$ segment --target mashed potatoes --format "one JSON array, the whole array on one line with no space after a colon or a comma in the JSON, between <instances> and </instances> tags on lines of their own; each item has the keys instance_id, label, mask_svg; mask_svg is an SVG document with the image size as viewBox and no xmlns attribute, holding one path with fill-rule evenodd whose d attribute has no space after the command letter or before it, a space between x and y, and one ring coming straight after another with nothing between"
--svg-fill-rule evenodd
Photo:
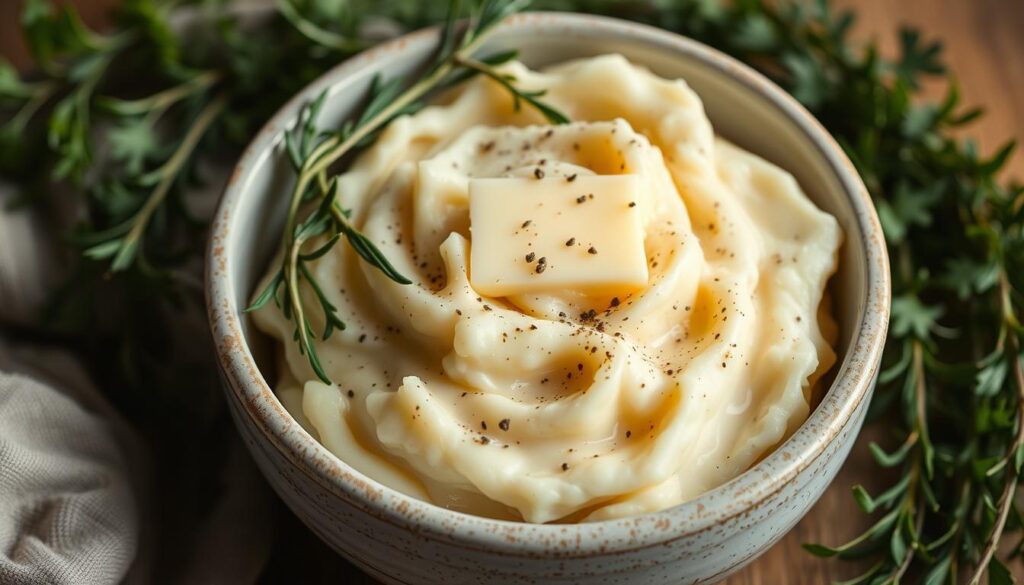
<instances>
[{"instance_id":1,"label":"mashed potatoes","mask_svg":"<svg viewBox=\"0 0 1024 585\"><path fill-rule=\"evenodd\" d=\"M340 179L342 205L353 210L353 221L414 284L398 285L360 260L350 248L340 245L314 265L317 277L349 328L319 344L320 359L335 385L320 383L291 339L293 327L272 304L254 314L258 327L281 342L278 395L300 423L343 461L385 485L442 506L479 515L536 522L598 520L662 509L682 502L737 476L789 435L807 416L814 381L835 362L826 333L834 328L826 310L818 312L842 236L835 220L812 205L790 174L716 137L697 96L683 81L666 81L616 55L566 63L541 73L510 65L522 88L549 90L544 100L567 114L573 123L552 127L528 106L516 113L508 93L489 80L475 79L439 104L394 122ZM627 291L547 290L494 298L473 290L470 268L473 241L469 205L470 178L532 176L549 178L630 173L638 178L637 198L629 212L639 214L648 283Z\"/></svg>"}]
</instances>

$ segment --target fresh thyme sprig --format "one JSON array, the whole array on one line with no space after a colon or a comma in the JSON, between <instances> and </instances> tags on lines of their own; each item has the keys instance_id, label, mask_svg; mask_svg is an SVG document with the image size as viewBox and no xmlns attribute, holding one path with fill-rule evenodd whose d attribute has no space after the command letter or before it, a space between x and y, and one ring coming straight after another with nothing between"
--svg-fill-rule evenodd
<instances>
[{"instance_id":1,"label":"fresh thyme sprig","mask_svg":"<svg viewBox=\"0 0 1024 585\"><path fill-rule=\"evenodd\" d=\"M525 102L540 112L550 124L565 124L570 121L563 113L538 100L546 94L545 90L524 91L514 85L517 80L515 76L510 74L501 74L492 67L493 63L489 63L470 58L457 57L455 61L458 65L482 74L497 82L509 92L513 99L514 111L520 111L522 102Z\"/></svg>"},{"instance_id":2,"label":"fresh thyme sprig","mask_svg":"<svg viewBox=\"0 0 1024 585\"><path fill-rule=\"evenodd\" d=\"M411 83L397 78L384 82L377 78L372 81L366 106L358 116L346 122L337 134L322 134L316 130L316 119L324 99L323 94L304 111L295 130L285 134L286 150L297 176L282 237L283 258L280 269L246 311L258 310L274 299L285 317L295 323L294 340L319 379L326 383L331 382L319 358L315 342L317 338L302 291L305 282L313 291L325 322L320 339L327 340L335 330L343 330L345 325L309 270L308 263L326 254L342 235L362 259L399 284L412 284L410 280L398 272L379 249L349 222L349 213L337 206L338 180L327 178L327 169L341 158L372 142L378 133L396 118L413 112L422 107L422 99L436 89L467 78L466 73L481 73L496 81L512 94L517 112L522 100L539 111L552 124L567 124L568 118L553 107L540 101L545 91L524 91L514 85L515 78L498 72L493 65L514 58L514 52L483 60L472 59L489 32L506 17L522 9L526 3L518 0L485 0L462 32L458 31L461 3L456 0L449 3L449 15L441 34L441 43L435 60L421 78ZM306 219L299 221L298 214L303 203L318 195L322 202ZM310 239L328 235L328 240L313 252L303 254L303 247Z\"/></svg>"},{"instance_id":3,"label":"fresh thyme sprig","mask_svg":"<svg viewBox=\"0 0 1024 585\"><path fill-rule=\"evenodd\" d=\"M79 242L101 241L85 249L83 255L95 260L111 259L110 269L115 272L127 269L138 259L144 271L153 271L143 258L144 236L154 216L163 204L199 142L226 105L227 97L222 94L206 105L193 121L181 143L167 160L159 167L139 177L137 182L142 187L154 187L138 211L122 223L103 231L79 238ZM125 151L121 156L126 157L125 164L127 169L139 165L137 151ZM162 104L149 110L149 117L158 117ZM155 96L149 100L161 104L160 96ZM118 139L112 139L112 147L116 149L119 143Z\"/></svg>"}]
</instances>

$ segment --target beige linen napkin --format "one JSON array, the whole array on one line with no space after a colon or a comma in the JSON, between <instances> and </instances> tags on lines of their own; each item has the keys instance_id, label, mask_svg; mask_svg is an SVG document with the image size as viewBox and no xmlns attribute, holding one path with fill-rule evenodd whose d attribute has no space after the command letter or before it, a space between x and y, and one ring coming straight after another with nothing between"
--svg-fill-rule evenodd
<instances>
[{"instance_id":1,"label":"beige linen napkin","mask_svg":"<svg viewBox=\"0 0 1024 585\"><path fill-rule=\"evenodd\" d=\"M118 583L125 579L134 560L139 536L138 510L127 446L131 436L90 386L83 372L69 356L57 350L17 350L0 340L0 584L33 583ZM60 372L60 381L44 372Z\"/></svg>"},{"instance_id":2,"label":"beige linen napkin","mask_svg":"<svg viewBox=\"0 0 1024 585\"><path fill-rule=\"evenodd\" d=\"M136 436L102 398L74 358L60 349L12 343L11 336L2 333L13 324L25 326L34 321L58 270L54 245L40 213L26 209L5 209L13 194L0 184L0 584L43 583L70 584L126 582L135 558L139 540L139 493L143 491L145 455Z\"/></svg>"},{"instance_id":3,"label":"beige linen napkin","mask_svg":"<svg viewBox=\"0 0 1024 585\"><path fill-rule=\"evenodd\" d=\"M275 501L233 429L224 429L226 458L214 472L186 462L170 469L165 462L153 461L142 440L104 399L70 352L19 342L11 330L30 331L54 284L60 282L63 248L55 238L73 218L51 218L34 209L6 210L13 193L0 183L0 585L52 583L80 584L173 582L191 584L252 583L257 580L271 552ZM215 379L201 378L212 397L195 420L181 419L181 441L199 449L208 448L189 430L206 418L228 424ZM196 315L178 320L175 335L196 345L197 336L206 336L205 320ZM189 518L184 535L162 536L154 506L160 506L162 515ZM163 493L152 471L182 477L195 493ZM215 170L206 189L192 193L208 204L202 214L210 214L226 172ZM203 504L206 514L197 518L195 497L213 492L213 501ZM57 210L74 210L74 205L57 205Z\"/></svg>"}]
</instances>

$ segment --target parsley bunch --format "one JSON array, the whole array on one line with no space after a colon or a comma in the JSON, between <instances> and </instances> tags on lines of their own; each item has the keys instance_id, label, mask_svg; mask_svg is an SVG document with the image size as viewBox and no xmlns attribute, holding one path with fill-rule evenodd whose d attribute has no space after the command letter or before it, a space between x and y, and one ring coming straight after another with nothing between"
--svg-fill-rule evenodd
<instances>
[{"instance_id":1,"label":"parsley bunch","mask_svg":"<svg viewBox=\"0 0 1024 585\"><path fill-rule=\"evenodd\" d=\"M875 495L858 486L852 494L863 512L877 515L877 523L853 541L839 546L807 545L809 551L820 556L870 560L868 571L847 583L878 585L910 581L934 585L957 582L979 583L987 570L990 583L1012 583L1012 576L995 554L1005 531L1021 529L1024 519L1015 501L1024 454L1022 335L1020 317L1024 302L1024 186L1003 184L998 177L1014 147L1012 142L985 158L973 142L956 139L952 132L981 115L980 110L961 110L954 80L941 104L919 103L914 99L922 77L944 74L940 44L924 42L915 30L900 31L900 54L893 60L883 59L872 45L858 51L846 36L855 18L851 13L833 14L827 3L771 5L748 0L726 9L718 4L686 3L687 7L651 9L633 16L699 38L756 66L786 88L823 122L851 157L874 198L892 259L893 300L889 339L869 420L883 420L892 428L891 449L870 445L878 466L900 470L890 488ZM1021 555L1023 541L1009 547L1010 557Z\"/></svg>"},{"instance_id":2,"label":"parsley bunch","mask_svg":"<svg viewBox=\"0 0 1024 585\"><path fill-rule=\"evenodd\" d=\"M1024 299L1024 187L1000 180L1013 143L988 156L953 133L982 114L979 110L962 110L954 80L941 103L921 103L916 96L922 77L946 75L939 46L912 30L900 31L900 53L893 59L882 58L873 45L857 46L847 37L854 15L829 11L828 3L696 0L543 0L534 7L607 14L659 26L703 41L761 69L806 105L838 139L859 170L876 203L890 250L894 296L890 336L870 417L892 429L888 445L870 447L879 466L893 470L891 487L876 495L855 487L854 501L878 521L853 542L837 546L807 545L818 556L868 560L869 570L850 584L979 582L987 569L991 584L1013 581L996 553L1003 536L1024 526L1015 498L1022 465L1022 310ZM205 227L190 214L187 196L203 179L200 161L226 160L284 100L324 70L379 39L443 19L445 4L405 0L335 2L282 0L274 16L247 24L212 3L126 0L116 13L117 27L103 34L87 30L70 9L57 10L44 0L25 0L22 28L39 68L27 78L0 62L0 173L21 188L24 203L52 205L55 184L68 191L81 208L81 223L67 239L83 252L72 281L56 296L52 312L64 340L83 351L110 386L132 388L119 401L146 412L159 408L144 401L173 401L191 381L150 399L153 364L172 362L167 323L153 320L154 305L196 297L188 285ZM113 327L95 307L113 300L124 317ZM348 237L331 207L320 224ZM1023 540L998 549L1015 558L1024 550ZM188 12L191 24L170 26ZM520 95L529 105L536 96Z\"/></svg>"}]
</instances>

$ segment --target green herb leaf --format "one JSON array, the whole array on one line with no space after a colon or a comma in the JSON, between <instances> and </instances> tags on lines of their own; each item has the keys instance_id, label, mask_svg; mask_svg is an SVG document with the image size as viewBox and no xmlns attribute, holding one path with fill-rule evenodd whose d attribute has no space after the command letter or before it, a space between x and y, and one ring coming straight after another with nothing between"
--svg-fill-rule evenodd
<instances>
[{"instance_id":1,"label":"green herb leaf","mask_svg":"<svg viewBox=\"0 0 1024 585\"><path fill-rule=\"evenodd\" d=\"M1012 585L1016 582L1008 568L1001 562L997 558L993 557L990 561L988 567L989 581L989 585Z\"/></svg>"},{"instance_id":2,"label":"green herb leaf","mask_svg":"<svg viewBox=\"0 0 1024 585\"><path fill-rule=\"evenodd\" d=\"M904 295L893 299L891 314L891 330L893 335L900 337L910 334L919 339L928 339L931 330L936 326L936 320L944 313L941 307L924 305L915 295Z\"/></svg>"},{"instance_id":3,"label":"green herb leaf","mask_svg":"<svg viewBox=\"0 0 1024 585\"><path fill-rule=\"evenodd\" d=\"M919 31L904 27L900 32L901 57L894 67L895 73L912 88L917 89L919 85L919 78L923 75L936 75L944 72L945 68L941 61L942 43L934 42L926 44L922 43Z\"/></svg>"},{"instance_id":4,"label":"green herb leaf","mask_svg":"<svg viewBox=\"0 0 1024 585\"><path fill-rule=\"evenodd\" d=\"M159 154L160 142L152 125L145 119L130 119L124 120L118 125L111 128L108 132L108 138L110 145L112 158L125 165L126 171L131 174L138 174L142 172L147 161Z\"/></svg>"},{"instance_id":5,"label":"green herb leaf","mask_svg":"<svg viewBox=\"0 0 1024 585\"><path fill-rule=\"evenodd\" d=\"M913 189L904 181L898 184L891 201L883 200L877 202L878 213L887 239L890 243L897 243L905 238L909 229L915 226L922 227L927 227L931 225L931 209L941 199L943 187L941 183L937 183L927 188Z\"/></svg>"},{"instance_id":6,"label":"green herb leaf","mask_svg":"<svg viewBox=\"0 0 1024 585\"><path fill-rule=\"evenodd\" d=\"M907 545L904 538L903 531L898 528L891 533L890 542L890 552L894 563L901 564L904 560L908 553Z\"/></svg>"},{"instance_id":7,"label":"green herb leaf","mask_svg":"<svg viewBox=\"0 0 1024 585\"><path fill-rule=\"evenodd\" d=\"M809 108L817 108L828 98L831 88L824 69L813 54L786 53L781 57L780 62L786 69L791 77L791 86L790 90L794 97Z\"/></svg>"},{"instance_id":8,"label":"green herb leaf","mask_svg":"<svg viewBox=\"0 0 1024 585\"><path fill-rule=\"evenodd\" d=\"M974 391L978 396L987 397L995 396L1002 387L1006 379L1008 371L1008 363L1002 359L992 364L979 370L976 376L976 385Z\"/></svg>"},{"instance_id":9,"label":"green herb leaf","mask_svg":"<svg viewBox=\"0 0 1024 585\"><path fill-rule=\"evenodd\" d=\"M923 585L943 585L949 581L951 577L951 572L952 556L944 556L928 570L923 579Z\"/></svg>"},{"instance_id":10,"label":"green herb leaf","mask_svg":"<svg viewBox=\"0 0 1024 585\"><path fill-rule=\"evenodd\" d=\"M947 264L946 272L942 277L942 283L951 289L956 291L960 299L965 300L972 294L982 294L988 292L997 284L999 276L999 266L994 262L981 263L967 257L958 257L950 260Z\"/></svg>"},{"instance_id":11,"label":"green herb leaf","mask_svg":"<svg viewBox=\"0 0 1024 585\"><path fill-rule=\"evenodd\" d=\"M30 96L31 92L27 84L22 82L13 66L4 58L0 56L0 98L24 99Z\"/></svg>"},{"instance_id":12,"label":"green herb leaf","mask_svg":"<svg viewBox=\"0 0 1024 585\"><path fill-rule=\"evenodd\" d=\"M891 454L886 453L879 445L873 442L869 444L869 449L873 457L878 464L883 467L894 467L904 462L910 451L914 447L915 443L907 441L898 450Z\"/></svg>"}]
</instances>

